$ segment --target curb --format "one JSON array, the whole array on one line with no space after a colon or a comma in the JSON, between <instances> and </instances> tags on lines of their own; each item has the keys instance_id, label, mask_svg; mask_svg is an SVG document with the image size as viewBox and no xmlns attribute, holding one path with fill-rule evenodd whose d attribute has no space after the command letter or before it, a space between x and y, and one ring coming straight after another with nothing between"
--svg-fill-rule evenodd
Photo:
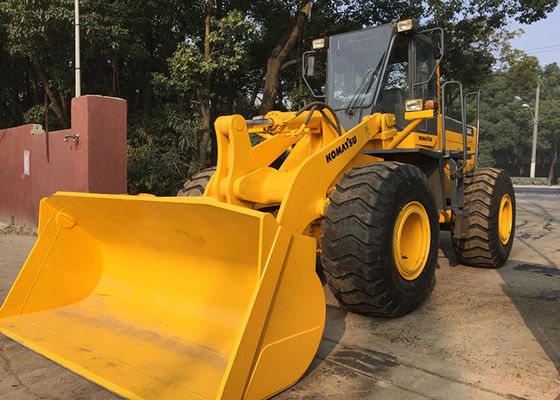
<instances>
[{"instance_id":1,"label":"curb","mask_svg":"<svg viewBox=\"0 0 560 400\"><path fill-rule=\"evenodd\" d=\"M539 194L560 194L560 186L556 185L551 186L539 185L513 185L515 193Z\"/></svg>"}]
</instances>

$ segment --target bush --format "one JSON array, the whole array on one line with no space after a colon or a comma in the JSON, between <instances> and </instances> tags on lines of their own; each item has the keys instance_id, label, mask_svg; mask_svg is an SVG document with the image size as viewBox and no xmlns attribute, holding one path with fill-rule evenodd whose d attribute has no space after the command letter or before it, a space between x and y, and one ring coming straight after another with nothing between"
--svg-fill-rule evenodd
<instances>
[{"instance_id":1,"label":"bush","mask_svg":"<svg viewBox=\"0 0 560 400\"><path fill-rule=\"evenodd\" d=\"M45 129L44 105L36 105L27 110L24 114L24 124L41 124ZM55 115L52 109L49 109L48 115L49 131L53 131L63 129Z\"/></svg>"},{"instance_id":2,"label":"bush","mask_svg":"<svg viewBox=\"0 0 560 400\"><path fill-rule=\"evenodd\" d=\"M161 196L175 196L185 181L201 169L197 152L198 135L200 130L200 125L196 118L171 110L160 110L149 118L129 119L137 122L129 125L128 154L128 190L130 194L149 193Z\"/></svg>"}]
</instances>

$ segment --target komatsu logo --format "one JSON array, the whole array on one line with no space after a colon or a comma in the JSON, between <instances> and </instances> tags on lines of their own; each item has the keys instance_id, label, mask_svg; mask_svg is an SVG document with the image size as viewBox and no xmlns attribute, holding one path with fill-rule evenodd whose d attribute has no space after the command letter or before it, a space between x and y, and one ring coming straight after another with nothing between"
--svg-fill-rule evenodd
<instances>
[{"instance_id":1,"label":"komatsu logo","mask_svg":"<svg viewBox=\"0 0 560 400\"><path fill-rule=\"evenodd\" d=\"M356 136L347 139L345 143L339 146L334 150L327 154L325 155L327 164L343 153L351 147L357 142Z\"/></svg>"},{"instance_id":2,"label":"komatsu logo","mask_svg":"<svg viewBox=\"0 0 560 400\"><path fill-rule=\"evenodd\" d=\"M418 135L418 140L422 141L426 141L431 142L433 141L432 137L428 136L426 136Z\"/></svg>"}]
</instances>

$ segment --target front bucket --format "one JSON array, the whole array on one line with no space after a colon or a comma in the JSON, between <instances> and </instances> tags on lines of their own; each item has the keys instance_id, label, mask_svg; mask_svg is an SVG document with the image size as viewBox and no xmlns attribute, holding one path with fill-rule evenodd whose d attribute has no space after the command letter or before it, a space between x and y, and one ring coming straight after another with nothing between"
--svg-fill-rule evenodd
<instances>
[{"instance_id":1,"label":"front bucket","mask_svg":"<svg viewBox=\"0 0 560 400\"><path fill-rule=\"evenodd\" d=\"M323 291L315 270L315 240L288 232L277 224L272 215L222 203L210 198L166 198L66 193L58 193L41 202L39 237L36 244L0 310L0 332L75 372L127 398L150 399L213 399L266 398L295 383L307 369L317 349L324 325L325 307Z\"/></svg>"}]
</instances>

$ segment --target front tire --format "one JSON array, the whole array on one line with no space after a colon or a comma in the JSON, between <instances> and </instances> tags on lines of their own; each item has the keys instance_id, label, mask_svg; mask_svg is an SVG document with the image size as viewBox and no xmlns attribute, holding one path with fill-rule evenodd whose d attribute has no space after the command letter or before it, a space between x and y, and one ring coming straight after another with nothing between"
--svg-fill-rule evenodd
<instances>
[{"instance_id":1,"label":"front tire","mask_svg":"<svg viewBox=\"0 0 560 400\"><path fill-rule=\"evenodd\" d=\"M512 247L515 231L515 195L510 177L504 170L495 168L477 168L465 178L464 195L464 208L467 232L462 235L454 235L455 229L452 229L452 238L453 248L459 262L466 265L490 268L499 268L507 261ZM452 219L452 225L456 222Z\"/></svg>"},{"instance_id":2,"label":"front tire","mask_svg":"<svg viewBox=\"0 0 560 400\"><path fill-rule=\"evenodd\" d=\"M212 168L207 168L192 176L192 178L188 180L184 183L183 188L176 195L180 197L187 196L185 197L201 196L204 194L206 187L216 170L216 167L210 167Z\"/></svg>"},{"instance_id":3,"label":"front tire","mask_svg":"<svg viewBox=\"0 0 560 400\"><path fill-rule=\"evenodd\" d=\"M424 173L414 165L385 161L354 167L342 177L329 197L331 202L325 209L326 216L322 224L321 259L327 283L338 301L354 312L371 315L398 317L413 311L430 295L435 283L435 269L437 261L439 241L439 228L437 208Z\"/></svg>"}]
</instances>

